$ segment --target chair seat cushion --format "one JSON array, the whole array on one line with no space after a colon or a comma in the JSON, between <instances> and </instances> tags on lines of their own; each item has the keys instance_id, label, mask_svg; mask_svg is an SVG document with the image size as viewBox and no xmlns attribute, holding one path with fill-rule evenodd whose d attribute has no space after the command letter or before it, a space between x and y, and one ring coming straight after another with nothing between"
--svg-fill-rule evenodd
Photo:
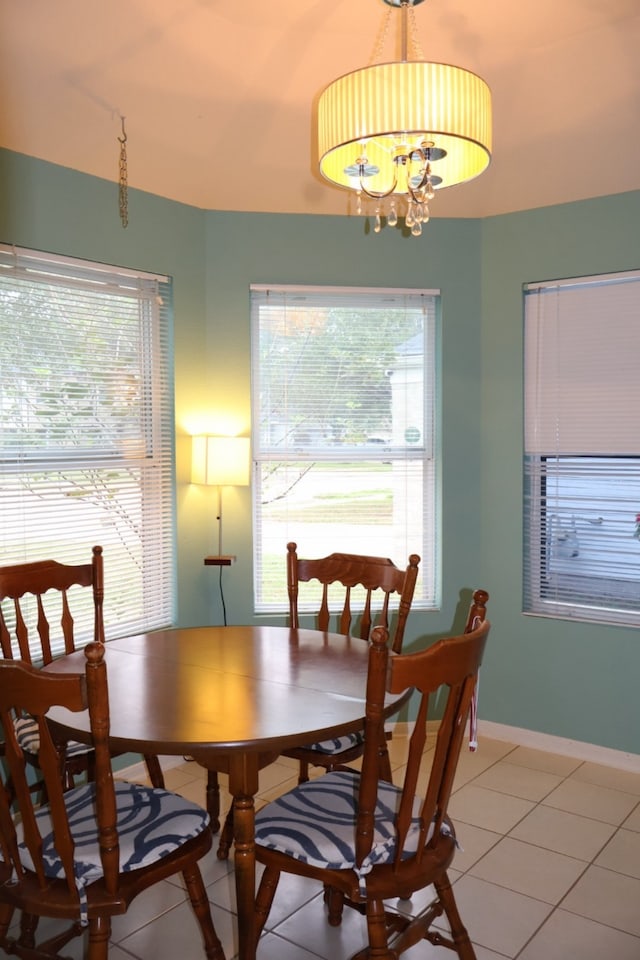
<instances>
[{"instance_id":1,"label":"chair seat cushion","mask_svg":"<svg viewBox=\"0 0 640 960\"><path fill-rule=\"evenodd\" d=\"M304 749L318 752L327 755L334 755L339 754L354 747L362 745L364 741L364 731L358 731L358 732L336 738L315 743L310 745L306 745Z\"/></svg>"},{"instance_id":2,"label":"chair seat cushion","mask_svg":"<svg viewBox=\"0 0 640 960\"><path fill-rule=\"evenodd\" d=\"M264 807L256 815L256 845L281 852L316 867L332 869L354 869L362 880L375 864L392 860L395 854L396 841L394 820L401 794L399 787L385 781L379 781L375 817L374 835L371 850L359 869L355 866L355 822L360 778L357 772L340 771L327 774L300 785ZM402 856L403 860L416 852L419 839L421 798L415 798L414 813Z\"/></svg>"},{"instance_id":3,"label":"chair seat cushion","mask_svg":"<svg viewBox=\"0 0 640 960\"><path fill-rule=\"evenodd\" d=\"M37 755L40 747L40 741L37 721L33 718L28 716L24 716L15 719L14 726L18 743L22 750L30 754ZM65 757L68 758L84 754L90 753L93 748L89 745L70 740L66 745Z\"/></svg>"},{"instance_id":4,"label":"chair seat cushion","mask_svg":"<svg viewBox=\"0 0 640 960\"><path fill-rule=\"evenodd\" d=\"M163 858L209 827L209 816L203 808L168 791L125 782L116 782L115 790L120 857L120 872L128 872L145 867ZM103 876L97 834L95 804L95 784L91 783L71 789L64 796L68 813L70 829L75 843L74 860L75 881L80 894L82 923L86 923L86 886ZM63 867L54 844L48 805L44 805L36 815L39 830L42 837L43 857L46 875L53 878L64 876ZM20 845L20 860L26 868L33 870L34 866L26 846L23 841Z\"/></svg>"}]
</instances>

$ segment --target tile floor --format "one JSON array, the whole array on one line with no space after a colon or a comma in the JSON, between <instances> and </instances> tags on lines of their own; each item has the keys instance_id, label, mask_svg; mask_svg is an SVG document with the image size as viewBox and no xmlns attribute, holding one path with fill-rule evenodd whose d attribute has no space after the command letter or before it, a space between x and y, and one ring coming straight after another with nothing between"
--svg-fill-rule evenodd
<instances>
[{"instance_id":1,"label":"tile floor","mask_svg":"<svg viewBox=\"0 0 640 960\"><path fill-rule=\"evenodd\" d=\"M451 872L459 907L476 949L477 960L602 960L640 960L640 775L494 740L481 739L478 752L462 754L451 810L461 845ZM258 952L258 960L348 960L365 942L364 919L347 910L341 928L331 928L326 924L321 892L310 881L283 877ZM139 897L126 916L114 919L110 960L192 960L203 956L198 929L179 881L162 883ZM218 862L214 850L202 864L216 926L228 960L237 956L232 863ZM205 773L193 762L166 770L167 786L203 804ZM262 771L260 801L269 800L295 783L295 768L291 761L283 760ZM402 955L409 960L444 960L454 954L423 941ZM391 743L393 768L402 767L404 739L396 735ZM80 960L83 946L77 941L64 950L71 960ZM427 890L423 896L398 908L421 909L429 899Z\"/></svg>"}]
</instances>

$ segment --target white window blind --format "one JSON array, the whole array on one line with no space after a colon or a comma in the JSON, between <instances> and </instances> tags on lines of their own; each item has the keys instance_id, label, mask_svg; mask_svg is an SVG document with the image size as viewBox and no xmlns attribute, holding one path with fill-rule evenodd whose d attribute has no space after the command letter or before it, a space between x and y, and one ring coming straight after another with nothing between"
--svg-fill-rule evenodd
<instances>
[{"instance_id":1,"label":"white window blind","mask_svg":"<svg viewBox=\"0 0 640 960\"><path fill-rule=\"evenodd\" d=\"M172 519L173 405L170 360L171 285L168 278L0 245L0 563L9 564L49 558L68 563L89 563L93 544L103 545L105 568L105 625L107 638L168 625L172 619L173 536ZM83 599L87 606L75 626L81 637L92 635L90 598Z\"/></svg>"},{"instance_id":2,"label":"white window blind","mask_svg":"<svg viewBox=\"0 0 640 960\"><path fill-rule=\"evenodd\" d=\"M284 610L287 605L285 563L287 541L297 542L300 556L319 557L336 551L386 556L403 569L411 552L422 558L414 605L436 606L439 569L435 445L435 343L438 291L253 286L251 290L253 371L254 533L255 602L257 611ZM316 603L306 589L299 595L304 610Z\"/></svg>"},{"instance_id":3,"label":"white window blind","mask_svg":"<svg viewBox=\"0 0 640 960\"><path fill-rule=\"evenodd\" d=\"M636 363L640 350L640 272L626 273L529 285L525 291L525 526L524 599L526 611L579 619L637 624L640 619L640 435L637 422L640 408L640 382Z\"/></svg>"}]
</instances>

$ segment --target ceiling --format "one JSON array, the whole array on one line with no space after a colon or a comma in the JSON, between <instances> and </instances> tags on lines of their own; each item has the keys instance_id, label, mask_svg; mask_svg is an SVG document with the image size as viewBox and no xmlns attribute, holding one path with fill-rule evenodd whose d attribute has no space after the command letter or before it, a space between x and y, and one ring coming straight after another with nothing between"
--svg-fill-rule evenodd
<instances>
[{"instance_id":1,"label":"ceiling","mask_svg":"<svg viewBox=\"0 0 640 960\"><path fill-rule=\"evenodd\" d=\"M206 209L322 214L353 213L350 195L320 179L314 154L314 105L320 90L337 76L369 63L388 7L380 0L52 0L0 0L0 146L117 182L123 116L126 130L129 186ZM440 191L431 205L433 216L478 217L640 189L640 1L634 0L427 0L414 11L423 59L453 63L482 75L493 91L493 159L487 172L473 182ZM398 58L395 50L385 48L385 59Z\"/></svg>"}]
</instances>

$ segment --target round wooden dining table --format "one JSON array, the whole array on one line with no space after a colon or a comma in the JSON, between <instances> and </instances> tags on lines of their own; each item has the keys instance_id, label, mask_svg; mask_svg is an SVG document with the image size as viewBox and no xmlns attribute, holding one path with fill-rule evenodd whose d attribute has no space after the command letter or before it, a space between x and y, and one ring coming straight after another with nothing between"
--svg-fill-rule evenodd
<instances>
[{"instance_id":1,"label":"round wooden dining table","mask_svg":"<svg viewBox=\"0 0 640 960\"><path fill-rule=\"evenodd\" d=\"M227 773L234 806L234 851L240 960L254 960L257 946L254 912L255 888L254 798L258 790L259 770L287 749L362 729L364 723L368 644L357 638L311 630L271 626L215 626L165 630L108 641L105 645L110 707L110 744L114 752L166 755L190 755L207 769ZM61 733L77 740L90 740L88 714L73 714L56 707L48 716ZM79 651L53 661L46 669L55 672L84 672L84 653ZM394 714L407 699L407 694L387 702L386 715Z\"/></svg>"}]
</instances>

